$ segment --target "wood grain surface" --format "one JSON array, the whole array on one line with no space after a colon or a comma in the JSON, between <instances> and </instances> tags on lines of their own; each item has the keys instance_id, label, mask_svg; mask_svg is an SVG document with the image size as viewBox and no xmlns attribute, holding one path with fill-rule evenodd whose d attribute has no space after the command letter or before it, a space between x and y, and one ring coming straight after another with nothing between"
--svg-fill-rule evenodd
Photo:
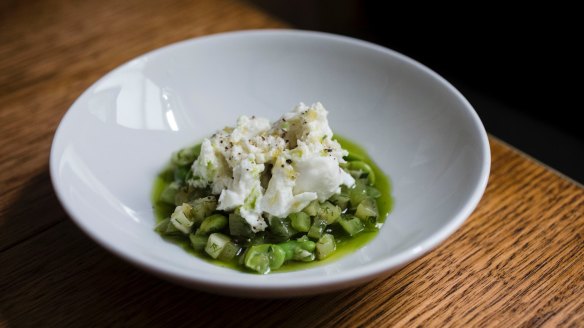
<instances>
[{"instance_id":1,"label":"wood grain surface","mask_svg":"<svg viewBox=\"0 0 584 328\"><path fill-rule=\"evenodd\" d=\"M81 92L107 71L140 54L175 41L223 31L254 28L277 28L286 26L246 3L226 0L173 1L80 1L58 0L0 1L0 326L7 327L225 326L340 327L419 326L584 327L584 189L491 137L492 171L487 190L477 209L460 230L434 251L393 275L350 290L315 297L274 300L250 300L217 296L186 289L151 276L108 253L86 237L68 218L55 197L48 172L48 158L52 136L63 114Z\"/></svg>"}]
</instances>

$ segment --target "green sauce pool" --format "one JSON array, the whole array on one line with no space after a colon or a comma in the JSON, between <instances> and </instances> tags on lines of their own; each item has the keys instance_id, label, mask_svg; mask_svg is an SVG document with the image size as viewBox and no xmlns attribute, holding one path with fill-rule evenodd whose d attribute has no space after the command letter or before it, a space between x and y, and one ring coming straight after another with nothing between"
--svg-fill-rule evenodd
<instances>
[{"instance_id":1,"label":"green sauce pool","mask_svg":"<svg viewBox=\"0 0 584 328\"><path fill-rule=\"evenodd\" d=\"M364 231L352 237L339 230L339 231L332 230L332 233L335 238L336 246L336 250L329 256L322 260L317 260L309 262L288 261L280 268L271 272L283 272L307 269L336 261L346 255L351 253L367 244L377 235L379 231ZM374 186L382 195L376 200L379 212L380 222L384 222L392 209L393 203L390 180L375 163L364 149L358 145L342 137L335 135L334 139L338 141L342 148L349 151L350 155L358 158L371 166L375 174L376 178ZM176 238L165 236L161 237L176 244L183 248L187 252L197 257L215 265L230 268L238 271L255 274L237 263L237 261L225 262L211 258L205 254L201 254L192 249L187 239ZM156 177L152 192L152 200L154 213L158 223L168 216L170 216L176 206L157 202L161 193L169 183L165 181L160 177Z\"/></svg>"}]
</instances>

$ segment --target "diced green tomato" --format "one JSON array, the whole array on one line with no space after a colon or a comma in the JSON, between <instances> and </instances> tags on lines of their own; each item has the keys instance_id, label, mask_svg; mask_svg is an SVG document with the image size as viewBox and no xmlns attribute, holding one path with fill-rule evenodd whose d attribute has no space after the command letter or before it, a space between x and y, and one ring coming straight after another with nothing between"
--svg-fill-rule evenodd
<instances>
[{"instance_id":1,"label":"diced green tomato","mask_svg":"<svg viewBox=\"0 0 584 328\"><path fill-rule=\"evenodd\" d=\"M207 196L209 197L200 198L188 203L192 206L190 218L192 217L196 225L200 224L205 218L209 216L215 211L217 206L217 202L216 198L212 196Z\"/></svg>"},{"instance_id":2,"label":"diced green tomato","mask_svg":"<svg viewBox=\"0 0 584 328\"><path fill-rule=\"evenodd\" d=\"M301 240L297 241L291 240L284 243L277 244L285 251L286 256L285 257L286 260L309 260L311 256L308 254L314 252L316 245L313 241L307 240Z\"/></svg>"},{"instance_id":3,"label":"diced green tomato","mask_svg":"<svg viewBox=\"0 0 584 328\"><path fill-rule=\"evenodd\" d=\"M158 176L164 181L166 182L170 182L174 181L174 168L172 165L168 165Z\"/></svg>"},{"instance_id":4,"label":"diced green tomato","mask_svg":"<svg viewBox=\"0 0 584 328\"><path fill-rule=\"evenodd\" d=\"M202 145L202 143L200 143L196 145L192 147L191 146L192 151L195 156L195 161L196 159L200 154L201 149ZM194 163L194 160L193 161Z\"/></svg>"},{"instance_id":5,"label":"diced green tomato","mask_svg":"<svg viewBox=\"0 0 584 328\"><path fill-rule=\"evenodd\" d=\"M350 200L350 198L348 195L340 194L334 194L330 199L331 202L337 206L342 210L344 210L348 208Z\"/></svg>"},{"instance_id":6,"label":"diced green tomato","mask_svg":"<svg viewBox=\"0 0 584 328\"><path fill-rule=\"evenodd\" d=\"M296 241L301 242L305 242L309 241L312 242L308 237L307 235L302 235L302 236L296 239Z\"/></svg>"},{"instance_id":7,"label":"diced green tomato","mask_svg":"<svg viewBox=\"0 0 584 328\"><path fill-rule=\"evenodd\" d=\"M354 186L350 189L349 190L350 203L352 208L356 208L364 199L368 197L366 191L366 180L362 179L357 179Z\"/></svg>"},{"instance_id":8,"label":"diced green tomato","mask_svg":"<svg viewBox=\"0 0 584 328\"><path fill-rule=\"evenodd\" d=\"M218 258L224 249L226 244L230 243L231 239L227 236L223 234L219 233L213 233L209 235L207 243L205 248L205 252L214 259Z\"/></svg>"},{"instance_id":9,"label":"diced green tomato","mask_svg":"<svg viewBox=\"0 0 584 328\"><path fill-rule=\"evenodd\" d=\"M276 217L271 217L269 221L270 225L269 227L272 234L279 236L287 236L288 232L286 227L283 221L283 219Z\"/></svg>"},{"instance_id":10,"label":"diced green tomato","mask_svg":"<svg viewBox=\"0 0 584 328\"><path fill-rule=\"evenodd\" d=\"M182 185L178 190L175 196L175 204L179 205L183 203L189 203L194 206L196 202L209 202L205 205L209 206L213 205L213 211L216 206L216 199L212 196L208 196L210 191L203 189L197 188L190 185Z\"/></svg>"},{"instance_id":11,"label":"diced green tomato","mask_svg":"<svg viewBox=\"0 0 584 328\"><path fill-rule=\"evenodd\" d=\"M204 235L200 235L192 233L188 235L192 246L194 250L198 251L202 251L206 246L208 241L208 236Z\"/></svg>"},{"instance_id":12,"label":"diced green tomato","mask_svg":"<svg viewBox=\"0 0 584 328\"><path fill-rule=\"evenodd\" d=\"M343 195L348 196L349 192L349 187L345 185L343 185L342 184L341 189L340 195Z\"/></svg>"},{"instance_id":13,"label":"diced green tomato","mask_svg":"<svg viewBox=\"0 0 584 328\"><path fill-rule=\"evenodd\" d=\"M327 224L325 220L318 218L316 219L315 219L313 224L307 233L308 237L315 239L319 239L322 235L325 229Z\"/></svg>"},{"instance_id":14,"label":"diced green tomato","mask_svg":"<svg viewBox=\"0 0 584 328\"><path fill-rule=\"evenodd\" d=\"M362 222L359 218L349 215L342 215L340 219L338 221L342 228L351 236L353 236L359 233L364 230L364 226Z\"/></svg>"},{"instance_id":15,"label":"diced green tomato","mask_svg":"<svg viewBox=\"0 0 584 328\"><path fill-rule=\"evenodd\" d=\"M171 214L170 221L175 228L179 230L185 234L189 233L193 224L193 220L187 217L183 209L189 209L189 207L185 207L182 205L176 207L174 212Z\"/></svg>"},{"instance_id":16,"label":"diced green tomato","mask_svg":"<svg viewBox=\"0 0 584 328\"><path fill-rule=\"evenodd\" d=\"M310 240L305 240L307 241L296 241L298 242L298 246L303 249L310 252L314 252L316 245L316 243Z\"/></svg>"},{"instance_id":17,"label":"diced green tomato","mask_svg":"<svg viewBox=\"0 0 584 328\"><path fill-rule=\"evenodd\" d=\"M304 212L296 212L298 213L293 213L289 215L289 217L291 221L291 226L295 229L300 232L308 232L310 228L311 224L311 220L309 215Z\"/></svg>"},{"instance_id":18,"label":"diced green tomato","mask_svg":"<svg viewBox=\"0 0 584 328\"><path fill-rule=\"evenodd\" d=\"M294 241L286 241L288 242L278 244L285 252L285 260L291 260L293 259L294 251L298 246L296 242Z\"/></svg>"},{"instance_id":19,"label":"diced green tomato","mask_svg":"<svg viewBox=\"0 0 584 328\"><path fill-rule=\"evenodd\" d=\"M250 269L261 274L265 274L269 273L270 269L270 260L269 256L268 251L269 244L262 244L260 245L256 245L249 247L245 255L244 262L245 266Z\"/></svg>"},{"instance_id":20,"label":"diced green tomato","mask_svg":"<svg viewBox=\"0 0 584 328\"><path fill-rule=\"evenodd\" d=\"M374 198L378 198L381 196L381 192L377 189L376 188L371 186L367 186L366 189L366 193L369 197Z\"/></svg>"},{"instance_id":21,"label":"diced green tomato","mask_svg":"<svg viewBox=\"0 0 584 328\"><path fill-rule=\"evenodd\" d=\"M293 259L297 261L301 261L306 262L314 261L315 257L314 253L304 249L300 248L296 248L294 252Z\"/></svg>"},{"instance_id":22,"label":"diced green tomato","mask_svg":"<svg viewBox=\"0 0 584 328\"><path fill-rule=\"evenodd\" d=\"M180 187L180 184L176 182L172 182L162 191L159 197L159 201L170 204L175 204L175 197Z\"/></svg>"},{"instance_id":23,"label":"diced green tomato","mask_svg":"<svg viewBox=\"0 0 584 328\"><path fill-rule=\"evenodd\" d=\"M179 182L180 186L175 195L174 202L177 205L179 205L186 202L190 203L194 203L197 199L202 198L210 194L210 191L205 189L197 188L189 184L180 183ZM211 196L211 198L215 198Z\"/></svg>"},{"instance_id":24,"label":"diced green tomato","mask_svg":"<svg viewBox=\"0 0 584 328\"><path fill-rule=\"evenodd\" d=\"M174 204L178 206L184 203L189 202L189 198L188 186L182 186L176 191L174 199Z\"/></svg>"},{"instance_id":25,"label":"diced green tomato","mask_svg":"<svg viewBox=\"0 0 584 328\"><path fill-rule=\"evenodd\" d=\"M181 183L184 183L188 174L189 170L190 172L190 167L188 166L177 166L174 171L174 180Z\"/></svg>"},{"instance_id":26,"label":"diced green tomato","mask_svg":"<svg viewBox=\"0 0 584 328\"><path fill-rule=\"evenodd\" d=\"M377 205L376 201L370 198L366 198L359 204L355 212L355 216L362 220L365 225L368 229L375 229L377 221L378 216L378 212Z\"/></svg>"},{"instance_id":27,"label":"diced green tomato","mask_svg":"<svg viewBox=\"0 0 584 328\"><path fill-rule=\"evenodd\" d=\"M277 245L270 245L269 250L268 248L268 253L270 261L270 268L273 269L277 269L281 267L285 261L286 259L286 254L285 250L281 247Z\"/></svg>"},{"instance_id":28,"label":"diced green tomato","mask_svg":"<svg viewBox=\"0 0 584 328\"><path fill-rule=\"evenodd\" d=\"M266 243L266 240L265 233L261 232L259 233L257 233L251 238L250 243L253 245L258 245Z\"/></svg>"},{"instance_id":29,"label":"diced green tomato","mask_svg":"<svg viewBox=\"0 0 584 328\"><path fill-rule=\"evenodd\" d=\"M174 202L177 206L183 203L189 203L194 206L195 202L199 199L205 199L208 197L202 197L206 194L209 194L205 190L196 188L190 185L182 185L177 191L175 195ZM211 196L210 199L214 200L215 198Z\"/></svg>"},{"instance_id":30,"label":"diced green tomato","mask_svg":"<svg viewBox=\"0 0 584 328\"><path fill-rule=\"evenodd\" d=\"M320 260L321 260L327 257L335 251L336 247L334 236L330 234L324 234L318 241L316 244L316 257Z\"/></svg>"},{"instance_id":31,"label":"diced green tomato","mask_svg":"<svg viewBox=\"0 0 584 328\"><path fill-rule=\"evenodd\" d=\"M204 219L200 227L198 231L197 229L197 234L201 234L205 235L220 231L227 226L228 222L227 218L220 214L214 214Z\"/></svg>"},{"instance_id":32,"label":"diced green tomato","mask_svg":"<svg viewBox=\"0 0 584 328\"><path fill-rule=\"evenodd\" d=\"M331 224L335 222L340 217L341 213L341 208L327 201L319 205L321 206L320 207L317 216L328 224Z\"/></svg>"},{"instance_id":33,"label":"diced green tomato","mask_svg":"<svg viewBox=\"0 0 584 328\"><path fill-rule=\"evenodd\" d=\"M373 170L369 165L362 161L351 161L350 163L349 161L348 169L351 171L358 171L362 172L360 177L366 177L369 185L374 185L376 180L374 171Z\"/></svg>"},{"instance_id":34,"label":"diced green tomato","mask_svg":"<svg viewBox=\"0 0 584 328\"><path fill-rule=\"evenodd\" d=\"M254 232L252 231L251 227L244 218L237 214L233 213L229 215L229 230L231 235L234 236L242 237L246 238L250 238L254 236Z\"/></svg>"},{"instance_id":35,"label":"diced green tomato","mask_svg":"<svg viewBox=\"0 0 584 328\"><path fill-rule=\"evenodd\" d=\"M193 178L193 174L194 174L190 164L187 168L188 169L185 175L183 180L187 183ZM200 195L199 197L196 198L200 198Z\"/></svg>"},{"instance_id":36,"label":"diced green tomato","mask_svg":"<svg viewBox=\"0 0 584 328\"><path fill-rule=\"evenodd\" d=\"M169 236L178 235L183 235L182 231L178 230L170 221L170 218L167 218L163 220L155 227L155 231L159 232L160 234Z\"/></svg>"},{"instance_id":37,"label":"diced green tomato","mask_svg":"<svg viewBox=\"0 0 584 328\"><path fill-rule=\"evenodd\" d=\"M200 145L196 145L198 146L185 148L178 151L172 154L171 161L174 164L180 166L185 166L193 163L195 159L199 156L200 152Z\"/></svg>"},{"instance_id":38,"label":"diced green tomato","mask_svg":"<svg viewBox=\"0 0 584 328\"><path fill-rule=\"evenodd\" d=\"M159 233L165 234L163 233L165 233L169 223L170 223L170 219L168 218L167 218L163 220L156 225L154 230Z\"/></svg>"},{"instance_id":39,"label":"diced green tomato","mask_svg":"<svg viewBox=\"0 0 584 328\"><path fill-rule=\"evenodd\" d=\"M249 268L260 273L267 273L271 270L279 269L286 260L286 253L283 248L278 245L268 244L262 244L260 245L255 245L250 247L245 254L244 265Z\"/></svg>"},{"instance_id":40,"label":"diced green tomato","mask_svg":"<svg viewBox=\"0 0 584 328\"><path fill-rule=\"evenodd\" d=\"M272 238L277 242L282 242L288 240L292 236L298 232L290 225L290 220L286 218L282 218L272 217L270 220L270 230Z\"/></svg>"},{"instance_id":41,"label":"diced green tomato","mask_svg":"<svg viewBox=\"0 0 584 328\"><path fill-rule=\"evenodd\" d=\"M306 206L303 210L305 213L312 217L316 216L318 213L319 206L319 202L316 200L314 200Z\"/></svg>"},{"instance_id":42,"label":"diced green tomato","mask_svg":"<svg viewBox=\"0 0 584 328\"><path fill-rule=\"evenodd\" d=\"M239 252L242 249L238 245L232 242L229 242L225 244L225 246L222 251L218 257L219 260L224 261L229 261L233 259Z\"/></svg>"}]
</instances>

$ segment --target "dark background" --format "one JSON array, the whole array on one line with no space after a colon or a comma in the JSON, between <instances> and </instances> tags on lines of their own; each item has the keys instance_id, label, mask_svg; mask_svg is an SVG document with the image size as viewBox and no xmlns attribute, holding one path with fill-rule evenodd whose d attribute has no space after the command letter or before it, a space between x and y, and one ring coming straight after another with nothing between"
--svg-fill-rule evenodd
<instances>
[{"instance_id":1,"label":"dark background","mask_svg":"<svg viewBox=\"0 0 584 328\"><path fill-rule=\"evenodd\" d=\"M386 2L350 0L346 1L324 0L319 1L301 0L249 0L250 2L298 28L336 33L351 36L381 44L405 54L433 69L452 83L465 95L478 112L488 132L574 179L584 183L584 137L580 115L583 107L578 96L581 92L580 67L581 54L576 52L576 45L582 43L583 38L577 9L559 3L525 6L516 8L491 2L484 4L474 2L468 7L449 7L443 3L430 5L415 2L407 5Z\"/></svg>"}]
</instances>

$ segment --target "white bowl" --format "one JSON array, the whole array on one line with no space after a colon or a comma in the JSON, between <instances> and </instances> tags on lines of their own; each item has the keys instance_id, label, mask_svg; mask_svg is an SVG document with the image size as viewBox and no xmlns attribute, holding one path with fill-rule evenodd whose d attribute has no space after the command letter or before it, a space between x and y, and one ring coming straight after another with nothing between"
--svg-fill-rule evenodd
<instances>
[{"instance_id":1,"label":"white bowl","mask_svg":"<svg viewBox=\"0 0 584 328\"><path fill-rule=\"evenodd\" d=\"M216 293L253 297L280 297L322 293L352 286L389 274L431 250L455 231L473 211L484 191L489 173L490 157L487 135L474 109L453 86L428 68L394 51L369 43L345 37L320 33L285 30L262 30L221 34L181 42L151 52L122 65L99 80L81 95L65 115L54 137L50 159L51 177L58 197L74 222L94 240L115 254L159 276L187 286ZM306 270L265 275L248 274L213 265L190 255L174 244L165 241L152 230L155 223L150 197L154 178L175 150L194 143L218 129L233 124L238 116L245 114L277 118L301 101L308 103L321 101L329 111L329 122L334 131L365 147L392 180L395 207L377 237L369 244L336 262Z\"/></svg>"}]
</instances>

